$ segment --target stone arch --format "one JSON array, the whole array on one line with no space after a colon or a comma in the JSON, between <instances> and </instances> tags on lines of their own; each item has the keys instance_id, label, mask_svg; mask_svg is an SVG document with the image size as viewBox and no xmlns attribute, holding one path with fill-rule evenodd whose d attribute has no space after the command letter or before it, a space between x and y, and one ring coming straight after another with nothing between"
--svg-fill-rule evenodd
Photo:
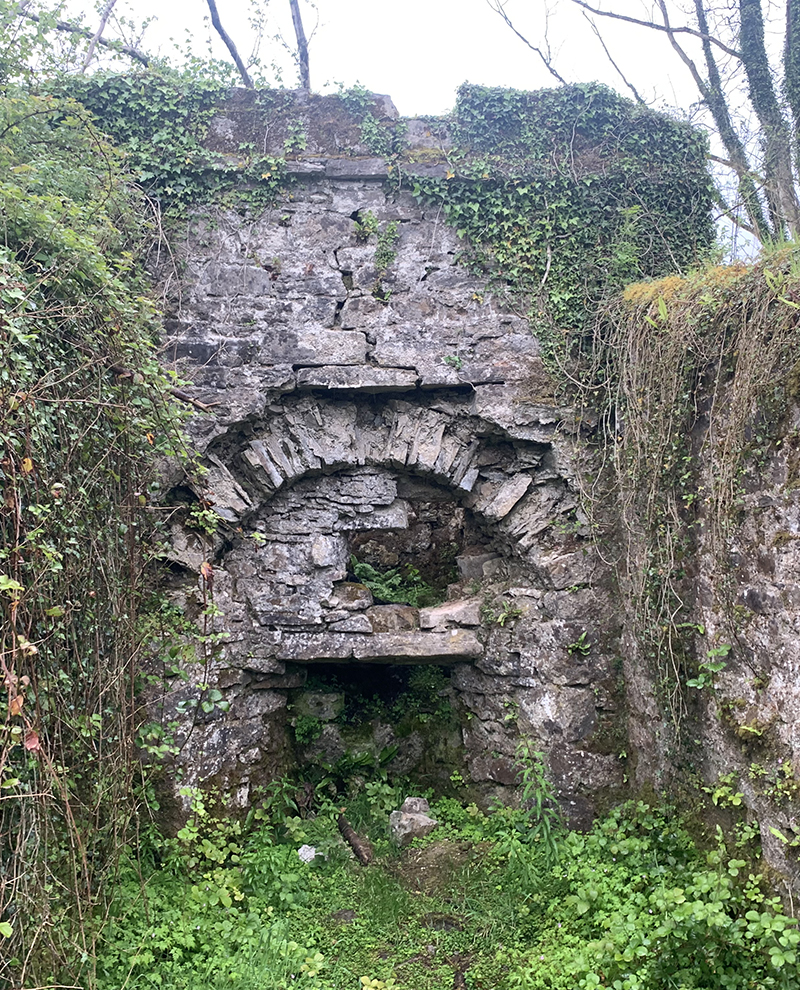
<instances>
[{"instance_id":1,"label":"stone arch","mask_svg":"<svg viewBox=\"0 0 800 990\"><path fill-rule=\"evenodd\" d=\"M326 474L357 467L387 468L423 476L458 493L464 504L497 531L514 553L523 553L533 546L537 535L557 517L574 509L575 498L554 466L551 444L513 439L495 425L491 425L472 412L468 401L430 399L424 403L374 395L370 404L361 396L355 401L308 395L286 398L274 417L254 430L224 462L211 451L209 459L209 485L214 492L219 513L231 522L239 521L271 497L309 475ZM502 458L491 454L502 447Z\"/></svg>"},{"instance_id":2,"label":"stone arch","mask_svg":"<svg viewBox=\"0 0 800 990\"><path fill-rule=\"evenodd\" d=\"M383 530L402 529L405 510L397 493L397 478L418 478L436 486L480 520L495 556L515 555L523 558L539 533L575 504L564 480L553 468L550 444L516 439L472 413L467 397L424 396L414 403L392 396L376 395L351 399L310 394L285 397L268 421L253 425L249 433L208 453L209 481L218 512L255 538L242 540L224 555L218 587L228 621L228 659L239 665L271 670L276 664L360 660L376 662L469 662L482 654L478 600L422 613L414 628L388 628L381 610L364 601L347 580L348 549L344 533L359 529Z\"/></svg>"}]
</instances>

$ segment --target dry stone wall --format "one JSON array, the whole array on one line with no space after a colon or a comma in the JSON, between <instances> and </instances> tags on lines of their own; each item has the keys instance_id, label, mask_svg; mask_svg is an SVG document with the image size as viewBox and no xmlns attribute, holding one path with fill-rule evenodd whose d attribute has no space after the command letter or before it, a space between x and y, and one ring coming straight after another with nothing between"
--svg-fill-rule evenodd
<instances>
[{"instance_id":1,"label":"dry stone wall","mask_svg":"<svg viewBox=\"0 0 800 990\"><path fill-rule=\"evenodd\" d=\"M390 189L383 159L345 158L319 150L292 164L295 182L274 208L252 220L217 209L195 213L176 252L182 269L179 280L162 270L170 303L163 350L166 362L193 383L193 394L213 411L193 417L190 434L207 470L202 496L221 520L213 537L174 521L169 595L189 616L198 615L206 589L198 571L205 560L214 567L213 602L215 647L206 666L163 698L164 716L180 722L178 763L184 783L214 782L248 804L256 787L297 763L334 762L348 753L395 754L389 768L442 784L457 770L478 796L514 785L513 754L521 735L547 751L565 805L576 822L589 820L597 794L621 784L625 729L615 656L619 653L609 571L588 540L576 493L577 461L586 456L579 422L555 401L537 341L524 320L458 263L463 246L435 210L423 209L406 190ZM353 573L353 555L380 570L412 567L441 590L443 602L425 607L379 603ZM177 708L201 682L214 686L231 707L181 718ZM376 236L364 240L362 224L369 214L382 232L396 230L389 265L376 265ZM216 142L236 148L236 120L215 124ZM437 672L426 688L424 667Z\"/></svg>"}]
</instances>

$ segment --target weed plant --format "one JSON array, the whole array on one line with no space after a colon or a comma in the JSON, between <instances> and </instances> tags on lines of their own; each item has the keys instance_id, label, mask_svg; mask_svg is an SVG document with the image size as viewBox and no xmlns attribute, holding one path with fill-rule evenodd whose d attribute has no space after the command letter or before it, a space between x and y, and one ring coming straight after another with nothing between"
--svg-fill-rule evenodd
<instances>
[{"instance_id":1,"label":"weed plant","mask_svg":"<svg viewBox=\"0 0 800 990\"><path fill-rule=\"evenodd\" d=\"M132 858L122 867L96 970L99 990L218 987L275 990L303 984L323 990L354 990L362 986L431 990L458 985L481 990L586 990L603 987L625 990L712 990L732 988L791 990L796 986L798 930L756 871L757 851L728 850L721 830L702 849L672 811L633 801L614 810L586 834L567 831L548 809L552 799L537 753L525 752L521 774L527 807L486 812L449 797L432 802L432 814L440 823L432 835L400 853L388 842L385 794L360 787L361 829L369 823L377 860L367 868L356 865L334 825L344 793L318 799L308 819L292 816L285 802L276 800L250 828L213 816L195 796L192 817L174 840L151 836L149 866ZM313 844L319 855L309 864L296 854L301 841ZM292 793L288 782L274 794Z\"/></svg>"}]
</instances>

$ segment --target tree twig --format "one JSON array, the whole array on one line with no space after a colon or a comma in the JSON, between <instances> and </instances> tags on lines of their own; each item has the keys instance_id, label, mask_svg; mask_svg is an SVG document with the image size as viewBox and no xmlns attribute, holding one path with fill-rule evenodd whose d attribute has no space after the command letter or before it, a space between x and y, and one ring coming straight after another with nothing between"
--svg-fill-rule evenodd
<instances>
[{"instance_id":1,"label":"tree twig","mask_svg":"<svg viewBox=\"0 0 800 990\"><path fill-rule=\"evenodd\" d=\"M594 14L633 24L653 30L671 34L685 33L715 45L734 58L741 59L741 53L729 47L712 35L694 29L686 26L666 26L653 21L643 20L616 12L599 9L591 6L584 0L572 0L573 3Z\"/></svg>"},{"instance_id":2,"label":"tree twig","mask_svg":"<svg viewBox=\"0 0 800 990\"><path fill-rule=\"evenodd\" d=\"M557 71L553 65L549 47L547 53L543 52L542 49L532 44L514 25L505 11L505 3L501 0L487 0L490 8L500 15L506 24L522 42L539 56L544 65L553 77L562 85L566 85L566 81Z\"/></svg>"},{"instance_id":3,"label":"tree twig","mask_svg":"<svg viewBox=\"0 0 800 990\"><path fill-rule=\"evenodd\" d=\"M582 13L592 29L604 51L607 58L624 83L632 93L637 103L641 105L646 105L645 101L640 95L634 86L626 77L611 55L597 26L585 10Z\"/></svg>"},{"instance_id":4,"label":"tree twig","mask_svg":"<svg viewBox=\"0 0 800 990\"><path fill-rule=\"evenodd\" d=\"M109 17L116 3L116 0L107 0L106 5L101 14L101 19L97 30L91 40L86 54L82 68L82 73L85 73L94 55L97 44L101 41L102 35Z\"/></svg>"},{"instance_id":5,"label":"tree twig","mask_svg":"<svg viewBox=\"0 0 800 990\"><path fill-rule=\"evenodd\" d=\"M150 58L142 52L123 43L98 37L95 43L112 51L123 54L145 66L150 66ZM53 26L60 31L78 35L92 40L95 36L95 32L72 23L57 20ZM42 22L40 16L27 10L28 3L20 5L17 10L17 15L23 18L38 23Z\"/></svg>"}]
</instances>

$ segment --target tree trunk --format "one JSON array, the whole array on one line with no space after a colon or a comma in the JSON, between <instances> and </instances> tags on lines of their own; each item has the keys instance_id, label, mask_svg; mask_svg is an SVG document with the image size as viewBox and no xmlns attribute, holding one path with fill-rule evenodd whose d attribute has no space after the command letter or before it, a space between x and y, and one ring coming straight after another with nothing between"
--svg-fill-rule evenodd
<instances>
[{"instance_id":1,"label":"tree trunk","mask_svg":"<svg viewBox=\"0 0 800 990\"><path fill-rule=\"evenodd\" d=\"M788 232L791 237L800 233L800 208L793 178L791 130L780 106L775 92L764 42L764 22L761 0L740 0L740 44L742 61L747 76L750 97L764 135L764 156L765 192L776 236L781 239Z\"/></svg>"},{"instance_id":2,"label":"tree trunk","mask_svg":"<svg viewBox=\"0 0 800 990\"><path fill-rule=\"evenodd\" d=\"M234 61L245 86L250 89L254 89L254 85L252 81L233 41L224 29L221 23L215 0L207 0L207 4L210 10L212 23L214 27L224 42L230 54Z\"/></svg>"},{"instance_id":3,"label":"tree trunk","mask_svg":"<svg viewBox=\"0 0 800 990\"><path fill-rule=\"evenodd\" d=\"M298 0L289 0L291 9L293 24L297 42L298 62L301 88L310 93L310 77L308 45L303 26Z\"/></svg>"},{"instance_id":4,"label":"tree trunk","mask_svg":"<svg viewBox=\"0 0 800 990\"><path fill-rule=\"evenodd\" d=\"M773 234L762 209L746 150L732 122L719 71L709 38L709 28L702 0L695 0L695 10L700 30L704 37L702 46L708 74L708 84L700 88L737 177L739 197L747 215L748 221L758 239L763 242L772 238Z\"/></svg>"},{"instance_id":5,"label":"tree trunk","mask_svg":"<svg viewBox=\"0 0 800 990\"><path fill-rule=\"evenodd\" d=\"M786 96L793 118L795 163L796 174L800 174L800 0L787 0L787 12L784 57L784 88Z\"/></svg>"}]
</instances>

